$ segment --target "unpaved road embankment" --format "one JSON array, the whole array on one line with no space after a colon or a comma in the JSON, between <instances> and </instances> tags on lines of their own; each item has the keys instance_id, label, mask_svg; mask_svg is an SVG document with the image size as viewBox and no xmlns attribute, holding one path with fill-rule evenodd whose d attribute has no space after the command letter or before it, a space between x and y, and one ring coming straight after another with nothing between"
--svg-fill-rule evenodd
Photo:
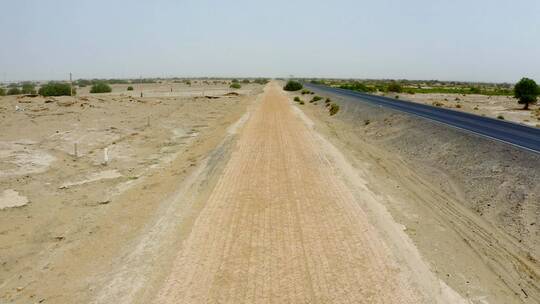
<instances>
[{"instance_id":1,"label":"unpaved road embankment","mask_svg":"<svg viewBox=\"0 0 540 304\"><path fill-rule=\"evenodd\" d=\"M459 297L437 280L418 259L394 256L381 235L373 227L340 174L331 150L322 145L311 129L295 115L286 97L277 85L272 84L267 87L261 103L245 126L230 159L177 257L170 275L156 298L155 303L420 303L459 303ZM368 188L361 198L376 203ZM413 260L418 269L410 269L410 265L402 262Z\"/></svg>"}]
</instances>

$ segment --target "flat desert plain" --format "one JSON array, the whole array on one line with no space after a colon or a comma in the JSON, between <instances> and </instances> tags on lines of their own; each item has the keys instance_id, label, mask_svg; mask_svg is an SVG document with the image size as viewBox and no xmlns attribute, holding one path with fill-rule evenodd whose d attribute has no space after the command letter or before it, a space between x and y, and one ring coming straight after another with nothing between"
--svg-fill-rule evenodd
<instances>
[{"instance_id":1,"label":"flat desert plain","mask_svg":"<svg viewBox=\"0 0 540 304\"><path fill-rule=\"evenodd\" d=\"M230 90L228 82L183 84L170 82L134 86L134 91L127 91L127 85L115 85L111 94L90 94L83 88L76 97L1 97L0 145L0 303L418 303L537 303L540 298L537 230L533 224L526 231L507 231L488 220L464 203L467 193L451 177L445 185L439 184L438 174L424 176L422 162L410 163L399 149L385 148L374 140L381 131L414 130L404 123L366 131L353 123L346 106L332 117L322 104L297 105L292 100L296 93L285 93L279 80L264 85L244 84L240 90ZM514 209L516 228L539 219L534 212L524 219ZM536 210L535 197L522 206ZM524 241L518 243L513 232Z\"/></svg>"}]
</instances>

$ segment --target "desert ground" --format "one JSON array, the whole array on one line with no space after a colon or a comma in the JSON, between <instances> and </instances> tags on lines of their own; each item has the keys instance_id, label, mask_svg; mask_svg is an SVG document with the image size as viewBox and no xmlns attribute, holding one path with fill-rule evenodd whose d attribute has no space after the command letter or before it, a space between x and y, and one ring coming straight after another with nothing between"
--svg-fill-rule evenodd
<instances>
[{"instance_id":1,"label":"desert ground","mask_svg":"<svg viewBox=\"0 0 540 304\"><path fill-rule=\"evenodd\" d=\"M15 301L21 303L45 301L52 303L84 303L92 289L92 278L99 269L112 270L109 258L120 248L130 242L155 217L161 203L175 194L182 181L199 169L211 151L219 158L218 147L225 139L228 127L238 121L263 86L252 84L234 92L226 85L207 85L200 83L191 85L171 84L145 84L128 93L125 85L114 85L112 94L89 94L83 89L76 98L66 97L36 98L8 96L0 98L0 148L0 303ZM144 98L139 97L142 89Z\"/></svg>"},{"instance_id":2,"label":"desert ground","mask_svg":"<svg viewBox=\"0 0 540 304\"><path fill-rule=\"evenodd\" d=\"M387 97L395 98L396 95L402 100L406 100L425 104L448 108L453 110L466 112L487 117L505 120L534 127L540 127L540 106L536 105L531 105L529 110L523 110L523 105L518 104L517 100L510 96L491 96L475 94L437 94L433 93L425 94L411 94L403 93L395 94L385 93Z\"/></svg>"},{"instance_id":3,"label":"desert ground","mask_svg":"<svg viewBox=\"0 0 540 304\"><path fill-rule=\"evenodd\" d=\"M450 303L538 303L540 299L540 175L537 170L540 158L517 149L466 135L412 117L335 100L342 109L331 117L323 102L300 105L292 101L293 97L308 98L297 93L285 93L279 80L264 85L247 84L238 90L230 90L228 84L194 83L190 86L171 82L137 85L128 93L126 85L115 85L109 94L91 94L83 87L76 97L0 97L0 303ZM471 154L460 157L467 146Z\"/></svg>"}]
</instances>

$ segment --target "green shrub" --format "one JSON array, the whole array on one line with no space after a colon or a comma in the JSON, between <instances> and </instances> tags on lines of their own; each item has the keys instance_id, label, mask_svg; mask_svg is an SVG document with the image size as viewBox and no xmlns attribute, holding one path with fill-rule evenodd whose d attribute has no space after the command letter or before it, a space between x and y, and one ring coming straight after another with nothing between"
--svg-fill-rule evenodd
<instances>
[{"instance_id":1,"label":"green shrub","mask_svg":"<svg viewBox=\"0 0 540 304\"><path fill-rule=\"evenodd\" d=\"M305 102L301 100L299 103L300 105L304 105L305 103Z\"/></svg>"},{"instance_id":2,"label":"green shrub","mask_svg":"<svg viewBox=\"0 0 540 304\"><path fill-rule=\"evenodd\" d=\"M497 119L504 120L505 119L503 115L499 115L498 114Z\"/></svg>"},{"instance_id":3,"label":"green shrub","mask_svg":"<svg viewBox=\"0 0 540 304\"><path fill-rule=\"evenodd\" d=\"M527 111L529 104L533 104L537 102L537 99L540 94L540 89L534 80L527 78L523 78L514 86L514 97L518 99L518 104L525 104L524 109Z\"/></svg>"},{"instance_id":4,"label":"green shrub","mask_svg":"<svg viewBox=\"0 0 540 304\"><path fill-rule=\"evenodd\" d=\"M36 92L35 85L33 83L29 82L24 82L26 83L23 83L21 92L23 93L21 94L36 94Z\"/></svg>"},{"instance_id":5,"label":"green shrub","mask_svg":"<svg viewBox=\"0 0 540 304\"><path fill-rule=\"evenodd\" d=\"M18 95L22 93L20 89L17 87L12 87L7 91L7 95Z\"/></svg>"},{"instance_id":6,"label":"green shrub","mask_svg":"<svg viewBox=\"0 0 540 304\"><path fill-rule=\"evenodd\" d=\"M400 93L402 92L402 88L400 84L398 83L392 83L388 85L387 90L389 92Z\"/></svg>"},{"instance_id":7,"label":"green shrub","mask_svg":"<svg viewBox=\"0 0 540 304\"><path fill-rule=\"evenodd\" d=\"M302 89L303 87L304 86L300 83L299 82L290 80L291 81L288 81L286 85L285 85L283 89L286 91L297 91Z\"/></svg>"},{"instance_id":8,"label":"green shrub","mask_svg":"<svg viewBox=\"0 0 540 304\"><path fill-rule=\"evenodd\" d=\"M300 102L302 100L297 96L295 97L294 98L295 103L296 102Z\"/></svg>"},{"instance_id":9,"label":"green shrub","mask_svg":"<svg viewBox=\"0 0 540 304\"><path fill-rule=\"evenodd\" d=\"M82 79L80 79L75 82L79 87L85 87L91 85L92 85L92 81L90 80Z\"/></svg>"},{"instance_id":10,"label":"green shrub","mask_svg":"<svg viewBox=\"0 0 540 304\"><path fill-rule=\"evenodd\" d=\"M71 94L71 88L70 84L64 83L52 82L42 86L41 87L38 92L40 95L45 96L70 96ZM74 92L75 94L75 89Z\"/></svg>"},{"instance_id":11,"label":"green shrub","mask_svg":"<svg viewBox=\"0 0 540 304\"><path fill-rule=\"evenodd\" d=\"M357 91L362 92L369 92L373 91L373 88L368 87L362 83L356 81L356 82L344 84L340 85L339 88Z\"/></svg>"},{"instance_id":12,"label":"green shrub","mask_svg":"<svg viewBox=\"0 0 540 304\"><path fill-rule=\"evenodd\" d=\"M241 87L241 85L237 82L233 82L230 86L230 88L236 89L240 89Z\"/></svg>"},{"instance_id":13,"label":"green shrub","mask_svg":"<svg viewBox=\"0 0 540 304\"><path fill-rule=\"evenodd\" d=\"M330 98L326 98L325 103L328 104L332 101L331 100Z\"/></svg>"},{"instance_id":14,"label":"green shrub","mask_svg":"<svg viewBox=\"0 0 540 304\"><path fill-rule=\"evenodd\" d=\"M133 91L134 90L133 86L128 86L127 89L129 91Z\"/></svg>"},{"instance_id":15,"label":"green shrub","mask_svg":"<svg viewBox=\"0 0 540 304\"><path fill-rule=\"evenodd\" d=\"M103 82L99 82L94 84L93 84L90 90L90 93L109 93L113 90L112 89L107 83Z\"/></svg>"},{"instance_id":16,"label":"green shrub","mask_svg":"<svg viewBox=\"0 0 540 304\"><path fill-rule=\"evenodd\" d=\"M0 96L5 96L6 93L4 88L0 88Z\"/></svg>"},{"instance_id":17,"label":"green shrub","mask_svg":"<svg viewBox=\"0 0 540 304\"><path fill-rule=\"evenodd\" d=\"M478 87L472 87L469 89L469 93L472 94L481 94L482 92L480 88Z\"/></svg>"},{"instance_id":18,"label":"green shrub","mask_svg":"<svg viewBox=\"0 0 540 304\"><path fill-rule=\"evenodd\" d=\"M323 98L319 96L315 96L311 99L310 103L312 103L318 101L322 99Z\"/></svg>"},{"instance_id":19,"label":"green shrub","mask_svg":"<svg viewBox=\"0 0 540 304\"><path fill-rule=\"evenodd\" d=\"M334 103L333 102L330 106L329 112L331 116L337 114L340 108L339 105L338 105Z\"/></svg>"},{"instance_id":20,"label":"green shrub","mask_svg":"<svg viewBox=\"0 0 540 304\"><path fill-rule=\"evenodd\" d=\"M105 81L109 84L127 84L128 82L127 80L121 79L110 79Z\"/></svg>"},{"instance_id":21,"label":"green shrub","mask_svg":"<svg viewBox=\"0 0 540 304\"><path fill-rule=\"evenodd\" d=\"M153 79L134 79L130 82L136 84L152 83L156 83L157 81ZM104 81L100 81L95 79L92 82L92 84L94 84L98 82L102 82Z\"/></svg>"},{"instance_id":22,"label":"green shrub","mask_svg":"<svg viewBox=\"0 0 540 304\"><path fill-rule=\"evenodd\" d=\"M252 82L263 85L267 83L268 83L268 79L263 78L260 78L256 79Z\"/></svg>"},{"instance_id":23,"label":"green shrub","mask_svg":"<svg viewBox=\"0 0 540 304\"><path fill-rule=\"evenodd\" d=\"M242 83L249 84L250 82L250 80L248 79L244 79L243 78Z\"/></svg>"},{"instance_id":24,"label":"green shrub","mask_svg":"<svg viewBox=\"0 0 540 304\"><path fill-rule=\"evenodd\" d=\"M232 81L230 82L235 83L239 83L239 80L237 79L232 79Z\"/></svg>"}]
</instances>

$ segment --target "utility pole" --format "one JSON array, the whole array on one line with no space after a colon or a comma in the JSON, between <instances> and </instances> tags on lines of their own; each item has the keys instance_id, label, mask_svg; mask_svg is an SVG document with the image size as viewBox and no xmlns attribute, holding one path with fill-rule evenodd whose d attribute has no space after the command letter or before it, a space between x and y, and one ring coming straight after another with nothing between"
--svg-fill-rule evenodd
<instances>
[{"instance_id":1,"label":"utility pole","mask_svg":"<svg viewBox=\"0 0 540 304\"><path fill-rule=\"evenodd\" d=\"M70 72L69 76L70 74L70 96L73 96L73 84L72 77L72 73Z\"/></svg>"}]
</instances>

